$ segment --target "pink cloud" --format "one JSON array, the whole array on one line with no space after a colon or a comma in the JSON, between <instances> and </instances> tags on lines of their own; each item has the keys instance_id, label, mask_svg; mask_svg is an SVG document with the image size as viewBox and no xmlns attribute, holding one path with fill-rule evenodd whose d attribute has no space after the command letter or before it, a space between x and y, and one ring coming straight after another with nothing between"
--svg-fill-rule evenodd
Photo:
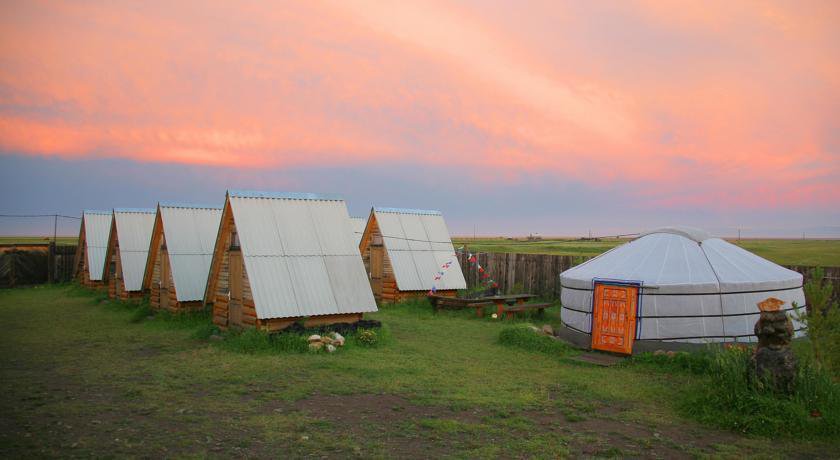
<instances>
[{"instance_id":1,"label":"pink cloud","mask_svg":"<svg viewBox=\"0 0 840 460\"><path fill-rule=\"evenodd\" d=\"M95 156L247 168L405 163L456 168L487 184L524 182L534 173L609 188L626 183L652 206L720 206L725 197L733 207L811 205L840 197L840 125L840 69L836 31L837 8L788 8L748 4L714 3L697 8L651 3L579 6L537 2L528 10L489 3L479 10L437 2L375 2L356 0L274 6L246 2L233 8L217 2L100 5L29 2L14 6L0 21L0 151L71 157Z\"/></svg>"}]
</instances>

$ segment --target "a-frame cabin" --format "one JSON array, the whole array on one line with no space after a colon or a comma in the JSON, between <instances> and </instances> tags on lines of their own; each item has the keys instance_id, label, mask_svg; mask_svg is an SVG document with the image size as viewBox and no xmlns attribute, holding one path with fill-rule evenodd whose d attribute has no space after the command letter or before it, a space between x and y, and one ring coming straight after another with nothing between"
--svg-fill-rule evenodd
<instances>
[{"instance_id":1,"label":"a-frame cabin","mask_svg":"<svg viewBox=\"0 0 840 460\"><path fill-rule=\"evenodd\" d=\"M158 203L143 284L144 290L150 293L150 304L153 309L159 309L177 313L201 310L203 306L203 298L222 212L221 207L202 206L173 203Z\"/></svg>"},{"instance_id":2,"label":"a-frame cabin","mask_svg":"<svg viewBox=\"0 0 840 460\"><path fill-rule=\"evenodd\" d=\"M74 264L75 268L75 278L84 286L95 288L104 288L103 277L103 270L112 215L110 211L84 210L82 217L79 238Z\"/></svg>"},{"instance_id":3,"label":"a-frame cabin","mask_svg":"<svg viewBox=\"0 0 840 460\"><path fill-rule=\"evenodd\" d=\"M306 327L337 323L353 323L362 319L364 313L378 311L376 306L353 234L345 202L337 197L305 193L290 193L229 191L226 197L205 296L205 304L212 304L213 322L221 328L238 327L254 327L268 331L277 331L301 321Z\"/></svg>"},{"instance_id":4,"label":"a-frame cabin","mask_svg":"<svg viewBox=\"0 0 840 460\"><path fill-rule=\"evenodd\" d=\"M156 209L115 208L113 214L103 270L103 281L107 284L109 297L123 299L142 297L143 293L142 285L154 222Z\"/></svg>"},{"instance_id":5,"label":"a-frame cabin","mask_svg":"<svg viewBox=\"0 0 840 460\"><path fill-rule=\"evenodd\" d=\"M440 211L393 208L372 208L359 247L375 298L379 301L394 303L408 299L425 296L433 289L437 295L454 297L459 289L466 289L466 282L454 250L449 232Z\"/></svg>"}]
</instances>

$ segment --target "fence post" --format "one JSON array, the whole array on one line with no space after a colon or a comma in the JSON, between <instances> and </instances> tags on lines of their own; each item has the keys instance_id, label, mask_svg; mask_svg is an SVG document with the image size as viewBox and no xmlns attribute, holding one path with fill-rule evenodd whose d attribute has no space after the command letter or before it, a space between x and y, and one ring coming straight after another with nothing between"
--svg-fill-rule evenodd
<instances>
[{"instance_id":1,"label":"fence post","mask_svg":"<svg viewBox=\"0 0 840 460\"><path fill-rule=\"evenodd\" d=\"M56 269L57 265L56 260L56 244L54 239L53 241L49 243L48 253L47 270L47 282L50 284L54 283L56 279Z\"/></svg>"}]
</instances>

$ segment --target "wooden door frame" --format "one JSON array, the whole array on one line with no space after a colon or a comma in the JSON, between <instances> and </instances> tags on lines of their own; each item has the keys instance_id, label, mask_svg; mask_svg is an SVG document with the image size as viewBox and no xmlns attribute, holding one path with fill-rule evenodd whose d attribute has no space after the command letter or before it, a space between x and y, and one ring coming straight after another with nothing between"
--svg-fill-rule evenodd
<instances>
[{"instance_id":1,"label":"wooden door frame","mask_svg":"<svg viewBox=\"0 0 840 460\"><path fill-rule=\"evenodd\" d=\"M169 281L171 274L171 266L169 265L168 252L165 246L161 247L159 256L161 265L161 278L158 293L159 291L159 307L162 309L169 309L169 290L171 287Z\"/></svg>"},{"instance_id":2,"label":"wooden door frame","mask_svg":"<svg viewBox=\"0 0 840 460\"><path fill-rule=\"evenodd\" d=\"M228 266L229 270L228 277L228 288L229 292L228 309L228 326L242 327L242 314L244 299L243 300L244 282L244 256L240 248L228 250ZM237 301L238 315L238 323L233 322L232 308L234 304L234 282L237 283L239 297ZM238 269L238 277L233 276L234 274L232 269L233 265L233 254L236 254ZM239 279L234 281L237 278Z\"/></svg>"},{"instance_id":3,"label":"wooden door frame","mask_svg":"<svg viewBox=\"0 0 840 460\"><path fill-rule=\"evenodd\" d=\"M370 254L370 281L374 296L378 299L382 298L384 279L386 250L384 244L371 244L369 248ZM376 264L379 270L378 283L374 283L374 271L373 269ZM373 260L375 259L374 254L377 253L378 257L376 262ZM377 248L375 252L373 249Z\"/></svg>"},{"instance_id":4,"label":"wooden door frame","mask_svg":"<svg viewBox=\"0 0 840 460\"><path fill-rule=\"evenodd\" d=\"M595 336L595 325L596 289L598 285L616 286L625 287L635 287L637 290L637 295L634 322L633 344L631 346L631 354L632 349L639 337L641 329L641 321L639 315L642 305L643 281L610 279L602 278L593 278L592 283L592 290L590 322L590 349L593 349L593 344Z\"/></svg>"}]
</instances>

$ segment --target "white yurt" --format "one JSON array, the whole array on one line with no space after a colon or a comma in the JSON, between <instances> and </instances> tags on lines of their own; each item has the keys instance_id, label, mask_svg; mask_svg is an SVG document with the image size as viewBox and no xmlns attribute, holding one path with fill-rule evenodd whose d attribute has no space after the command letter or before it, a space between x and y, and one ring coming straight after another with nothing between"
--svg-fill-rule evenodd
<instances>
[{"instance_id":1,"label":"white yurt","mask_svg":"<svg viewBox=\"0 0 840 460\"><path fill-rule=\"evenodd\" d=\"M703 343L714 342L748 342L756 340L753 329L759 313L756 303L773 296L785 302L782 309L792 314L796 336L803 335L803 325L794 318L793 303L804 313L803 275L778 265L719 238L714 238L699 229L681 227L656 229L560 274L562 307L561 317L566 327L581 333L592 335L593 292L599 283L629 284L638 286L638 298L635 303L635 341L669 341Z\"/></svg>"}]
</instances>

